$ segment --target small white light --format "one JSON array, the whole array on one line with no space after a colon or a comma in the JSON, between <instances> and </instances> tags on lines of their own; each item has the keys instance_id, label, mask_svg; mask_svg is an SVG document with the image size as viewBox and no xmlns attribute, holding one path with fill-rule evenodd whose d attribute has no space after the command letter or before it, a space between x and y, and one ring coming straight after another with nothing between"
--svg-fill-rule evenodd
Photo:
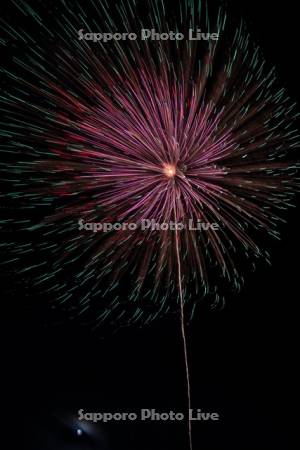
<instances>
[{"instance_id":1,"label":"small white light","mask_svg":"<svg viewBox=\"0 0 300 450\"><path fill-rule=\"evenodd\" d=\"M76 431L77 436L81 436L83 432L82 431L79 427Z\"/></svg>"}]
</instances>

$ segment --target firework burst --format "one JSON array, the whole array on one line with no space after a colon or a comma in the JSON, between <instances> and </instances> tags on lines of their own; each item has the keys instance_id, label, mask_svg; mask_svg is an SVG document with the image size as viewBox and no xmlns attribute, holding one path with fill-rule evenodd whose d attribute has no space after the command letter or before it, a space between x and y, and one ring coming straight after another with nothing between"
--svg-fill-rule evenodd
<instances>
[{"instance_id":1,"label":"firework burst","mask_svg":"<svg viewBox=\"0 0 300 450\"><path fill-rule=\"evenodd\" d=\"M3 150L2 177L10 185L6 199L8 206L18 209L18 217L5 217L4 226L20 235L18 242L9 244L10 258L19 273L29 273L36 289L46 292L59 304L99 325L104 321L119 323L146 323L169 311L178 310L181 300L190 306L191 315L197 301L209 293L219 299L225 284L238 288L242 279L237 268L237 258L268 258L268 253L261 247L259 234L277 237L281 211L289 205L295 190L296 149L299 139L294 128L294 106L283 90L278 87L274 71L267 68L259 49L251 44L243 24L232 26L221 8L210 22L204 3L187 1L171 15L162 1L151 2L144 13L134 1L109 9L105 3L91 0L85 5L60 1L60 12L47 10L39 4L34 11L27 2L11 1L11 6L24 20L24 30L14 30L7 24L2 27L5 31L1 44L13 54L3 71L4 89L1 97ZM187 37L189 29L205 29L218 35L218 40L140 40L140 29L154 29L158 33L180 31ZM138 39L97 41L82 38L83 32L117 33L121 28L124 33L136 33ZM95 233L78 223L133 223L137 228ZM146 219L159 223L182 223L183 231L141 229L140 224ZM218 229L190 230L189 223L218 224ZM45 27L45 17L51 13L52 29Z\"/></svg>"}]
</instances>

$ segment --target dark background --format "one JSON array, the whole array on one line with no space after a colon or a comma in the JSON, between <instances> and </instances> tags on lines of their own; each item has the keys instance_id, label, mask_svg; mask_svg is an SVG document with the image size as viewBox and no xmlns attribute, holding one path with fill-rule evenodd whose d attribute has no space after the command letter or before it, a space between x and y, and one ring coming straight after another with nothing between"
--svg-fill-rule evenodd
<instances>
[{"instance_id":1,"label":"dark background","mask_svg":"<svg viewBox=\"0 0 300 450\"><path fill-rule=\"evenodd\" d=\"M185 379L179 318L174 316L165 318L145 328L126 328L104 338L83 326L69 321L60 326L46 325L42 309L27 307L33 303L22 289L11 286L12 293L3 299L2 330L2 365L5 378L2 385L3 396L7 403L6 413L14 431L9 433L9 447L35 449L99 449L180 450L187 449L186 424L157 422L113 424L97 426L79 439L75 435L77 410L83 408L89 411L137 411L141 408L155 408L161 411L184 411L186 407ZM188 339L191 374L193 407L220 414L221 420L213 423L197 422L193 429L195 450L290 450L297 448L296 423L297 406L296 345L298 317L296 311L298 300L299 210L293 209L287 214L288 224L282 227L282 240L274 243L271 251L272 267L260 263L255 273L246 275L245 285L241 292L229 298L223 310L213 312L204 306L198 309L196 317L188 328ZM267 1L252 0L246 3L236 2L235 10L243 15L254 38L260 45L268 61L277 66L277 73L293 98L299 102L298 31L298 13L296 3L290 0L276 3Z\"/></svg>"}]
</instances>

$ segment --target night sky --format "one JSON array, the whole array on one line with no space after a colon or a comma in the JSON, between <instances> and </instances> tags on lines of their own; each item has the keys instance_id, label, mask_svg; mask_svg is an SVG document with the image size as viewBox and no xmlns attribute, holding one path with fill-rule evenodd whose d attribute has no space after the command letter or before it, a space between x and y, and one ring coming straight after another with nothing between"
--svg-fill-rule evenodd
<instances>
[{"instance_id":1,"label":"night sky","mask_svg":"<svg viewBox=\"0 0 300 450\"><path fill-rule=\"evenodd\" d=\"M129 327L118 330L93 331L86 325L69 319L63 314L59 317L55 316L30 287L30 279L15 280L14 273L4 271L1 278L3 290L1 322L2 340L2 390L6 413L13 431L7 431L8 448L43 450L77 449L130 450L187 450L186 423L148 422L132 422L84 425L79 423L77 411L82 408L88 411L120 411L137 412L142 408L154 408L159 411L186 411L186 392L183 353L179 317L175 314L159 320L144 328ZM219 422L197 422L193 427L194 450L292 450L296 447L296 394L298 386L296 373L297 353L296 337L299 266L299 209L294 208L284 215L288 223L282 226L282 240L273 242L271 250L272 267L260 261L254 273L246 273L243 291L228 296L224 309L213 311L204 302L198 309L193 321L187 328L188 347L190 360L193 407L220 414ZM290 95L299 103L298 28L298 13L295 3L290 0L281 3L253 0L246 3L236 2L235 10L242 13L254 38L260 45L267 60L276 66L282 84L287 88ZM7 0L0 6L5 8Z\"/></svg>"}]
</instances>

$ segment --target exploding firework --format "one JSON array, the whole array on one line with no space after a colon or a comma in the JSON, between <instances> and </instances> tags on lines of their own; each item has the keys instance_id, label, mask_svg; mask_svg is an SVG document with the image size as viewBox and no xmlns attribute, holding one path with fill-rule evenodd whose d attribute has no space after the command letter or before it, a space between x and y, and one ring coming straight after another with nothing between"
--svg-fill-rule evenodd
<instances>
[{"instance_id":1,"label":"exploding firework","mask_svg":"<svg viewBox=\"0 0 300 450\"><path fill-rule=\"evenodd\" d=\"M19 212L6 217L2 224L19 237L7 246L11 261L19 273L29 275L35 288L45 293L73 314L88 318L97 326L105 321L123 324L146 323L168 312L178 310L183 301L192 315L197 301L210 294L218 300L229 285L237 289L242 281L236 260L263 257L268 259L268 253L262 248L260 235L278 237L279 213L289 205L295 191L296 149L299 141L294 125L295 117L294 106L283 90L278 87L273 69L268 69L259 49L252 44L243 24L233 26L221 8L210 21L205 4L186 1L171 12L162 1L151 2L145 10L133 1L110 9L105 2L89 0L85 5L61 0L58 11L46 9L38 4L34 11L27 2L10 1L11 7L23 22L22 29L3 24L2 49L11 55L2 71L5 86L1 98L3 150L2 177L9 185L6 200L9 212L13 208ZM143 220L182 226L174 229L142 229ZM190 30L204 30L218 38L210 39L199 32L190 40ZM142 40L141 30L154 30L157 34ZM199 222L210 225L200 230L187 225ZM103 223L116 224L111 230L100 230ZM51 29L44 25L51 15Z\"/></svg>"},{"instance_id":2,"label":"exploding firework","mask_svg":"<svg viewBox=\"0 0 300 450\"><path fill-rule=\"evenodd\" d=\"M8 62L1 71L4 78L1 109L4 118L1 124L2 150L2 179L6 184L5 204L8 212L2 223L5 230L12 231L13 241L4 246L18 274L27 274L35 288L47 295L71 314L82 317L97 326L105 322L117 324L146 323L170 311L180 311L187 380L188 408L191 406L188 362L184 327L186 310L192 315L198 300L211 294L217 301L229 285L238 289L243 279L236 265L243 259L270 258L259 242L269 235L277 238L281 210L289 206L298 184L296 180L298 136L294 126L296 115L293 104L277 83L273 69L268 69L259 49L252 44L243 24L232 25L221 8L210 21L205 3L186 0L171 11L162 0L150 1L146 8L130 0L113 8L104 1L90 0L84 4L62 0L49 10L38 2L34 10L27 1L10 0L13 15L19 14L22 27L15 28L3 22L4 35L0 43ZM189 420L189 444L192 449L191 424ZM145 221L156 225L142 228ZM51 16L51 29L45 25ZM202 223L201 229L189 225Z\"/></svg>"}]
</instances>

